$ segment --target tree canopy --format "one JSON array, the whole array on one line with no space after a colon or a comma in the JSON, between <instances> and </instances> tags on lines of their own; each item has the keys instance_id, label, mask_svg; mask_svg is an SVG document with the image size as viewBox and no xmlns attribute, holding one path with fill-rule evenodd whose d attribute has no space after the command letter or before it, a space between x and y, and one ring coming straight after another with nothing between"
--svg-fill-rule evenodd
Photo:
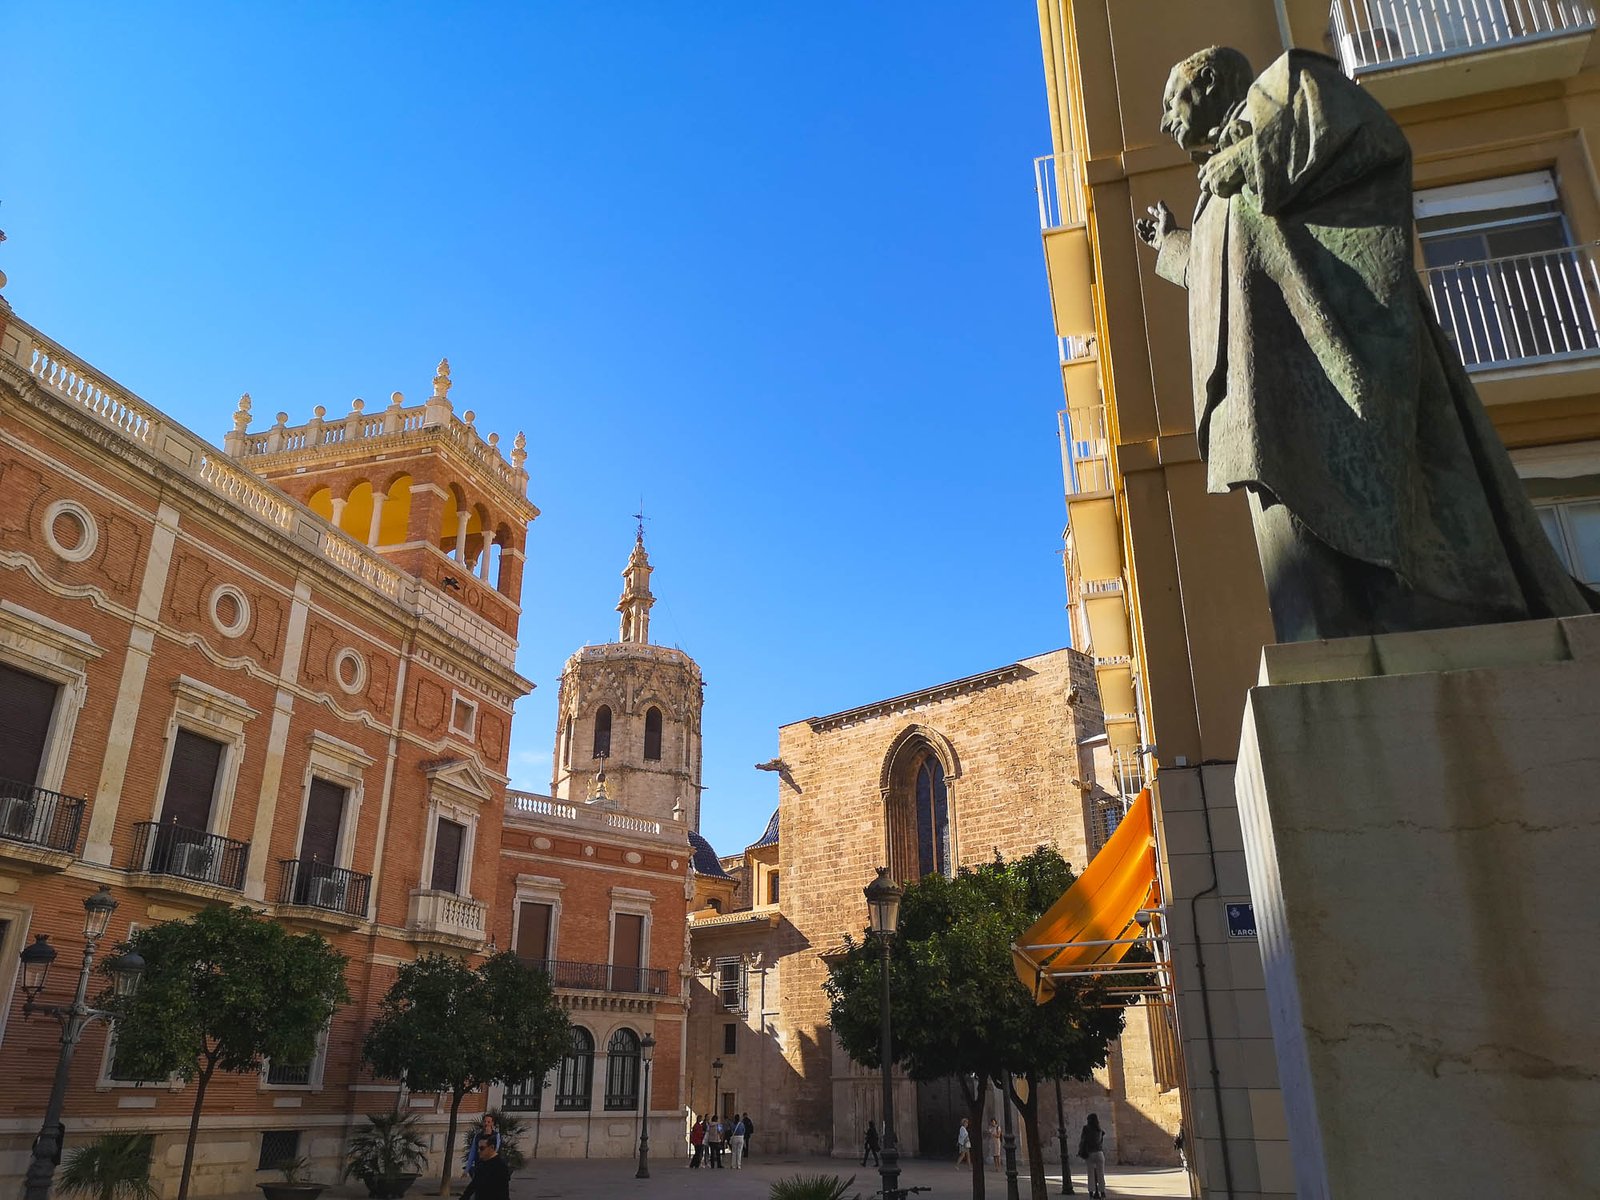
<instances>
[{"instance_id":1,"label":"tree canopy","mask_svg":"<svg viewBox=\"0 0 1600 1200\"><path fill-rule=\"evenodd\" d=\"M208 1083L215 1072L257 1071L263 1059L302 1063L314 1057L319 1036L338 1005L350 1000L344 979L345 957L314 931L297 934L245 907L214 906L187 918L139 929L118 951L136 950L146 962L138 990L130 997L105 997L103 1003L115 1013L116 1062L120 1070L151 1080L175 1075L197 1084L177 1200L187 1197L199 1119Z\"/></svg>"},{"instance_id":2,"label":"tree canopy","mask_svg":"<svg viewBox=\"0 0 1600 1200\"><path fill-rule=\"evenodd\" d=\"M1036 1005L1013 971L1010 944L1072 885L1075 874L1054 847L1041 847L1009 864L997 854L993 862L959 870L952 878L933 874L906 886L890 963L892 1055L913 1081L955 1077L961 1082L974 1128L980 1128L986 1089L977 1082L993 1080L1009 1087L1012 1076L1029 1079L1086 1078L1106 1061L1108 1044L1121 1034L1124 1013L1093 986L1065 986L1045 1005ZM827 983L834 1035L853 1060L867 1067L879 1067L881 956L876 943L847 938L845 951L831 962ZM1032 1161L1039 1163L1035 1085L1024 1102L1012 1091L1027 1128ZM981 1170L973 1178L974 1196L984 1196ZM1041 1165L1034 1192L1044 1185Z\"/></svg>"},{"instance_id":3,"label":"tree canopy","mask_svg":"<svg viewBox=\"0 0 1600 1200\"><path fill-rule=\"evenodd\" d=\"M448 1093L452 1098L446 1146L455 1145L458 1110L463 1096L482 1085L546 1076L570 1046L569 1020L556 1001L548 975L529 966L509 952L501 952L473 968L455 957L432 953L400 967L396 979L380 1003L378 1015L362 1044L365 1059L379 1075L404 1079L412 1091ZM441 1195L448 1186L452 1157L446 1153L441 1178Z\"/></svg>"}]
</instances>

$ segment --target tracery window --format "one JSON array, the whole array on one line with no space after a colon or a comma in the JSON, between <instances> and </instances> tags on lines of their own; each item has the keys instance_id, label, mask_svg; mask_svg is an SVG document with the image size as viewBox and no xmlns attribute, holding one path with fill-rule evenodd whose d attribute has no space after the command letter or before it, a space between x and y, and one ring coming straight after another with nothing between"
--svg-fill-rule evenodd
<instances>
[{"instance_id":1,"label":"tracery window","mask_svg":"<svg viewBox=\"0 0 1600 1200\"><path fill-rule=\"evenodd\" d=\"M932 753L928 753L919 765L915 782L916 821L919 871L920 877L934 874L951 875L951 852L948 801L943 766Z\"/></svg>"}]
</instances>

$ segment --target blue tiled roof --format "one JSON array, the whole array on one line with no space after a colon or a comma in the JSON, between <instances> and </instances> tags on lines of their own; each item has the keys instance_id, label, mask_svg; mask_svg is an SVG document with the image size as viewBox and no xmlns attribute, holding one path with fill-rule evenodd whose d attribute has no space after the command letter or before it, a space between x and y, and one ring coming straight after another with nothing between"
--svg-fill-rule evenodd
<instances>
[{"instance_id":1,"label":"blue tiled roof","mask_svg":"<svg viewBox=\"0 0 1600 1200\"><path fill-rule=\"evenodd\" d=\"M779 844L779 810L775 809L763 833L759 839L746 848L752 850Z\"/></svg>"},{"instance_id":2,"label":"blue tiled roof","mask_svg":"<svg viewBox=\"0 0 1600 1200\"><path fill-rule=\"evenodd\" d=\"M723 868L714 849L706 839L696 832L691 830L688 835L693 850L692 857L692 866L696 874L703 876L727 879L732 879Z\"/></svg>"}]
</instances>

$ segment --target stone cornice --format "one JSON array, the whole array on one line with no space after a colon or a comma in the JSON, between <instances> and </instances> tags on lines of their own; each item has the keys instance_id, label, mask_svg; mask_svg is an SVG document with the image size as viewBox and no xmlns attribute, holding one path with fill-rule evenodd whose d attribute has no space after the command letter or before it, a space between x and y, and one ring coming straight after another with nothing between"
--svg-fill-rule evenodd
<instances>
[{"instance_id":1,"label":"stone cornice","mask_svg":"<svg viewBox=\"0 0 1600 1200\"><path fill-rule=\"evenodd\" d=\"M1014 663L1007 666L833 714L805 719L805 723L816 733L827 732L877 717L906 711L919 706L998 686L1031 676L1035 673L1021 663Z\"/></svg>"}]
</instances>

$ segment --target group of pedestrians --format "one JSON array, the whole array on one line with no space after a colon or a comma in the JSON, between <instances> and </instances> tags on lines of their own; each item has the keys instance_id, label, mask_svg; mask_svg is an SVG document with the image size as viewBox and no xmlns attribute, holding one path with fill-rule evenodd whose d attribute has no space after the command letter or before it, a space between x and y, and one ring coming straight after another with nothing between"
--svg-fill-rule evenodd
<instances>
[{"instance_id":1,"label":"group of pedestrians","mask_svg":"<svg viewBox=\"0 0 1600 1200\"><path fill-rule=\"evenodd\" d=\"M694 1169L704 1165L710 1168L722 1168L724 1153L729 1156L731 1169L741 1169L745 1158L749 1155L754 1126L749 1114L734 1113L720 1118L714 1114L700 1117L691 1128L689 1138L691 1149L689 1168Z\"/></svg>"},{"instance_id":2,"label":"group of pedestrians","mask_svg":"<svg viewBox=\"0 0 1600 1200\"><path fill-rule=\"evenodd\" d=\"M1105 1131L1100 1125L1096 1114L1090 1112L1080 1134L1076 1156L1085 1161L1090 1198L1096 1200L1106 1197L1105 1160ZM956 1168L975 1169L973 1138L969 1118L962 1118L956 1134ZM1002 1167L1002 1133L998 1120L991 1118L984 1133L987 1156L997 1170ZM869 1157L878 1163L880 1139L875 1123L869 1120L864 1135L863 1167ZM1182 1151L1181 1132L1177 1144Z\"/></svg>"}]
</instances>

